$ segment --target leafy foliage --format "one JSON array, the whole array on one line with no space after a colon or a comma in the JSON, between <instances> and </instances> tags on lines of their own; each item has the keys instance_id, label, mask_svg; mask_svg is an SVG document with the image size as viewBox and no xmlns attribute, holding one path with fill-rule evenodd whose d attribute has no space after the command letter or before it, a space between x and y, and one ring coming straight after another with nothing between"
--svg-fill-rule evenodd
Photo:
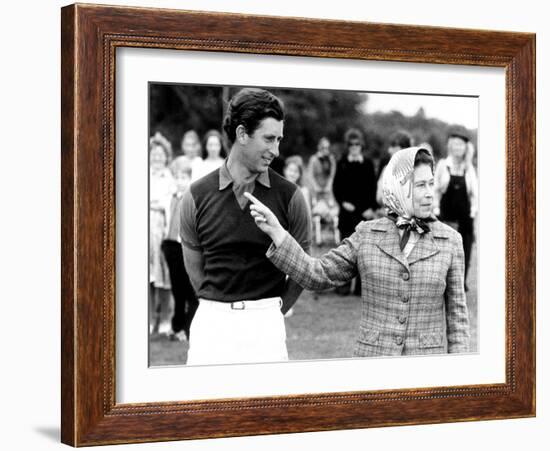
<instances>
[{"instance_id":1,"label":"leafy foliage","mask_svg":"<svg viewBox=\"0 0 550 451\"><path fill-rule=\"evenodd\" d=\"M352 126L363 131L365 136L365 152L367 156L376 160L384 156L392 133L398 130L406 130L413 136L415 144L428 143L432 148L436 159L445 155L445 145L449 127L467 132L476 143L477 130L466 130L463 126L450 124L435 118L428 118L421 107L414 116L406 116L398 111L365 114L365 105L368 100L368 94L350 91L274 88L269 87L270 91L281 98L285 105L285 116L284 139L280 146L281 156L300 155L307 161L315 151L319 137L327 136L333 144L332 149L338 158L344 151L343 137L346 130ZM228 100L242 87L234 86L230 87L199 85L165 84L152 83L149 90L150 110L149 122L151 135L159 131L171 141L175 154L181 153L181 140L185 130L194 129L201 136L210 129L220 129L225 107Z\"/></svg>"}]
</instances>

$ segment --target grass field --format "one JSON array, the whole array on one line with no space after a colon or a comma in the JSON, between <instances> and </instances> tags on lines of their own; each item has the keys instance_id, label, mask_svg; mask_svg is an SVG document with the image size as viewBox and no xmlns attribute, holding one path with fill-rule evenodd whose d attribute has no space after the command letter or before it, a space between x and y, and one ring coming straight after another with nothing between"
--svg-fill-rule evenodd
<instances>
[{"instance_id":1,"label":"grass field","mask_svg":"<svg viewBox=\"0 0 550 451\"><path fill-rule=\"evenodd\" d=\"M332 290L320 293L304 291L293 309L293 315L285 319L287 334L287 344L290 360L345 358L352 356L361 313L360 299L356 296L340 296ZM171 341L166 336L154 335L150 337L150 365L155 366L185 364L187 356L188 342ZM471 351L477 351L478 322L477 317L477 254L475 243L472 255L471 268L469 273L467 298L470 315L471 337ZM313 253L317 255L328 249L326 248L316 248Z\"/></svg>"}]
</instances>

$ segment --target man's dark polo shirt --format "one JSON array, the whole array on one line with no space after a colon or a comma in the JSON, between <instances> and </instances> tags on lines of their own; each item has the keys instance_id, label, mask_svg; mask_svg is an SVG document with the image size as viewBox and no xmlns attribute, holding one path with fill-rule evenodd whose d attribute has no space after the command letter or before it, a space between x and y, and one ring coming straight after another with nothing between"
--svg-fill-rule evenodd
<instances>
[{"instance_id":1,"label":"man's dark polo shirt","mask_svg":"<svg viewBox=\"0 0 550 451\"><path fill-rule=\"evenodd\" d=\"M258 228L250 214L249 201L242 195L246 191L250 192L273 211L282 225L298 242L305 250L309 252L311 223L305 200L299 187L283 178L271 169L259 175L251 182L239 186L235 186L225 163L220 168L194 182L182 198L180 234L183 246L202 253L204 258L204 277L197 294L199 298L228 302L242 300L253 300L282 295L285 284L285 276L266 258L265 254L271 243L271 238Z\"/></svg>"}]
</instances>

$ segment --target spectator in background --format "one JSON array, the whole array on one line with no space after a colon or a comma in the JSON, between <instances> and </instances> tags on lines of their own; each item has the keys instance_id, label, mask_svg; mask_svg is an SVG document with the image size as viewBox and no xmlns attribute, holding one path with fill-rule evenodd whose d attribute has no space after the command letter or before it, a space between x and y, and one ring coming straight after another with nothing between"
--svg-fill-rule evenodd
<instances>
[{"instance_id":1,"label":"spectator in background","mask_svg":"<svg viewBox=\"0 0 550 451\"><path fill-rule=\"evenodd\" d=\"M195 167L202 164L201 151L201 145L199 136L195 130L189 130L184 133L181 144L181 147L183 154L177 157L173 160L172 165L176 165L183 161L189 161L192 172L192 181L196 180L195 173L199 174L200 170L195 172Z\"/></svg>"},{"instance_id":2,"label":"spectator in background","mask_svg":"<svg viewBox=\"0 0 550 451\"><path fill-rule=\"evenodd\" d=\"M150 181L149 188L149 199L150 203L149 212L149 281L150 285L149 302L149 321L150 332L169 334L172 329L168 319L170 299L170 284L168 268L161 249L161 244L165 237L170 209L170 202L173 194L176 190L176 185L173 177L168 167L172 154L171 147L168 141L159 132L150 138L149 149Z\"/></svg>"},{"instance_id":3,"label":"spectator in background","mask_svg":"<svg viewBox=\"0 0 550 451\"><path fill-rule=\"evenodd\" d=\"M338 163L334 179L333 191L340 208L339 215L339 225L340 235L342 240L350 236L361 221L373 219L377 208L376 199L376 180L373 163L363 155L364 139L360 130L351 128L345 133L345 142L347 149L347 153ZM341 294L348 294L351 286L349 282L337 291ZM360 283L355 283L355 293L360 295Z\"/></svg>"},{"instance_id":4,"label":"spectator in background","mask_svg":"<svg viewBox=\"0 0 550 451\"><path fill-rule=\"evenodd\" d=\"M474 233L474 219L477 213L478 203L478 181L473 162L474 147L469 138L465 133L454 131L448 134L447 147L448 156L438 162L435 172L435 213L441 220L457 230L462 237L465 259L465 287L467 291L466 279L469 267L472 245L475 238Z\"/></svg>"},{"instance_id":5,"label":"spectator in background","mask_svg":"<svg viewBox=\"0 0 550 451\"><path fill-rule=\"evenodd\" d=\"M168 225L166 237L162 243L162 250L168 266L171 285L174 302L174 312L171 320L172 332L172 339L182 341L189 339L191 322L198 307L198 302L187 272L184 263L181 240L179 235L181 202L182 196L190 184L192 172L190 162L180 160L178 164L171 166L176 185L176 192L172 195L167 223Z\"/></svg>"},{"instance_id":6,"label":"spectator in background","mask_svg":"<svg viewBox=\"0 0 550 451\"><path fill-rule=\"evenodd\" d=\"M321 223L323 222L332 226L334 230L335 242L339 242L340 239L338 231L338 207L334 198L333 189L334 178L336 171L336 161L330 150L330 140L326 137L321 137L317 146L317 152L309 159L308 172L310 181L312 188L312 212L315 231L315 238L318 245L322 243L321 228Z\"/></svg>"},{"instance_id":7,"label":"spectator in background","mask_svg":"<svg viewBox=\"0 0 550 451\"><path fill-rule=\"evenodd\" d=\"M400 149L411 147L413 144L412 136L407 132L403 130L398 130L392 134L389 141L389 145L387 150L387 154L383 157L381 159L378 172L378 177L376 195L376 200L379 205L383 205L382 181L385 168L392 156Z\"/></svg>"},{"instance_id":8,"label":"spectator in background","mask_svg":"<svg viewBox=\"0 0 550 451\"><path fill-rule=\"evenodd\" d=\"M296 156L291 156L285 159L283 171L284 176L286 179L299 186L302 193L305 199L308 210L308 214L311 214L311 197L309 189L305 181L304 169L304 165L302 157L295 155Z\"/></svg>"},{"instance_id":9,"label":"spectator in background","mask_svg":"<svg viewBox=\"0 0 550 451\"><path fill-rule=\"evenodd\" d=\"M317 151L309 160L308 168L309 176L313 190L313 196L317 199L323 199L329 196L331 197L334 178L336 170L336 161L330 150L330 142L327 137L323 137L318 141Z\"/></svg>"},{"instance_id":10,"label":"spectator in background","mask_svg":"<svg viewBox=\"0 0 550 451\"><path fill-rule=\"evenodd\" d=\"M222 165L224 160L227 155L223 138L220 132L214 129L208 131L203 138L203 143L202 162L196 164L194 169L196 172L193 176L193 180L196 180L219 168Z\"/></svg>"}]
</instances>

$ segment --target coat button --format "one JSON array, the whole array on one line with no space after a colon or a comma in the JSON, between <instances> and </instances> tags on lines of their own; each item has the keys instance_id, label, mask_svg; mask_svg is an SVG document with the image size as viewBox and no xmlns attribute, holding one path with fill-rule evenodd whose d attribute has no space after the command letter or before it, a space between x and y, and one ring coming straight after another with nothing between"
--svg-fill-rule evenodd
<instances>
[{"instance_id":1,"label":"coat button","mask_svg":"<svg viewBox=\"0 0 550 451\"><path fill-rule=\"evenodd\" d=\"M406 322L407 318L408 317L401 315L403 316L399 316L398 319L399 323L404 324Z\"/></svg>"},{"instance_id":2,"label":"coat button","mask_svg":"<svg viewBox=\"0 0 550 451\"><path fill-rule=\"evenodd\" d=\"M402 345L403 343L403 338L401 336L397 336L399 337L396 337L395 341L397 345Z\"/></svg>"},{"instance_id":3,"label":"coat button","mask_svg":"<svg viewBox=\"0 0 550 451\"><path fill-rule=\"evenodd\" d=\"M402 300L403 303L407 303L409 300L408 296L403 296L401 300Z\"/></svg>"},{"instance_id":4,"label":"coat button","mask_svg":"<svg viewBox=\"0 0 550 451\"><path fill-rule=\"evenodd\" d=\"M403 280L408 281L410 277L408 272L404 272L402 275Z\"/></svg>"}]
</instances>

